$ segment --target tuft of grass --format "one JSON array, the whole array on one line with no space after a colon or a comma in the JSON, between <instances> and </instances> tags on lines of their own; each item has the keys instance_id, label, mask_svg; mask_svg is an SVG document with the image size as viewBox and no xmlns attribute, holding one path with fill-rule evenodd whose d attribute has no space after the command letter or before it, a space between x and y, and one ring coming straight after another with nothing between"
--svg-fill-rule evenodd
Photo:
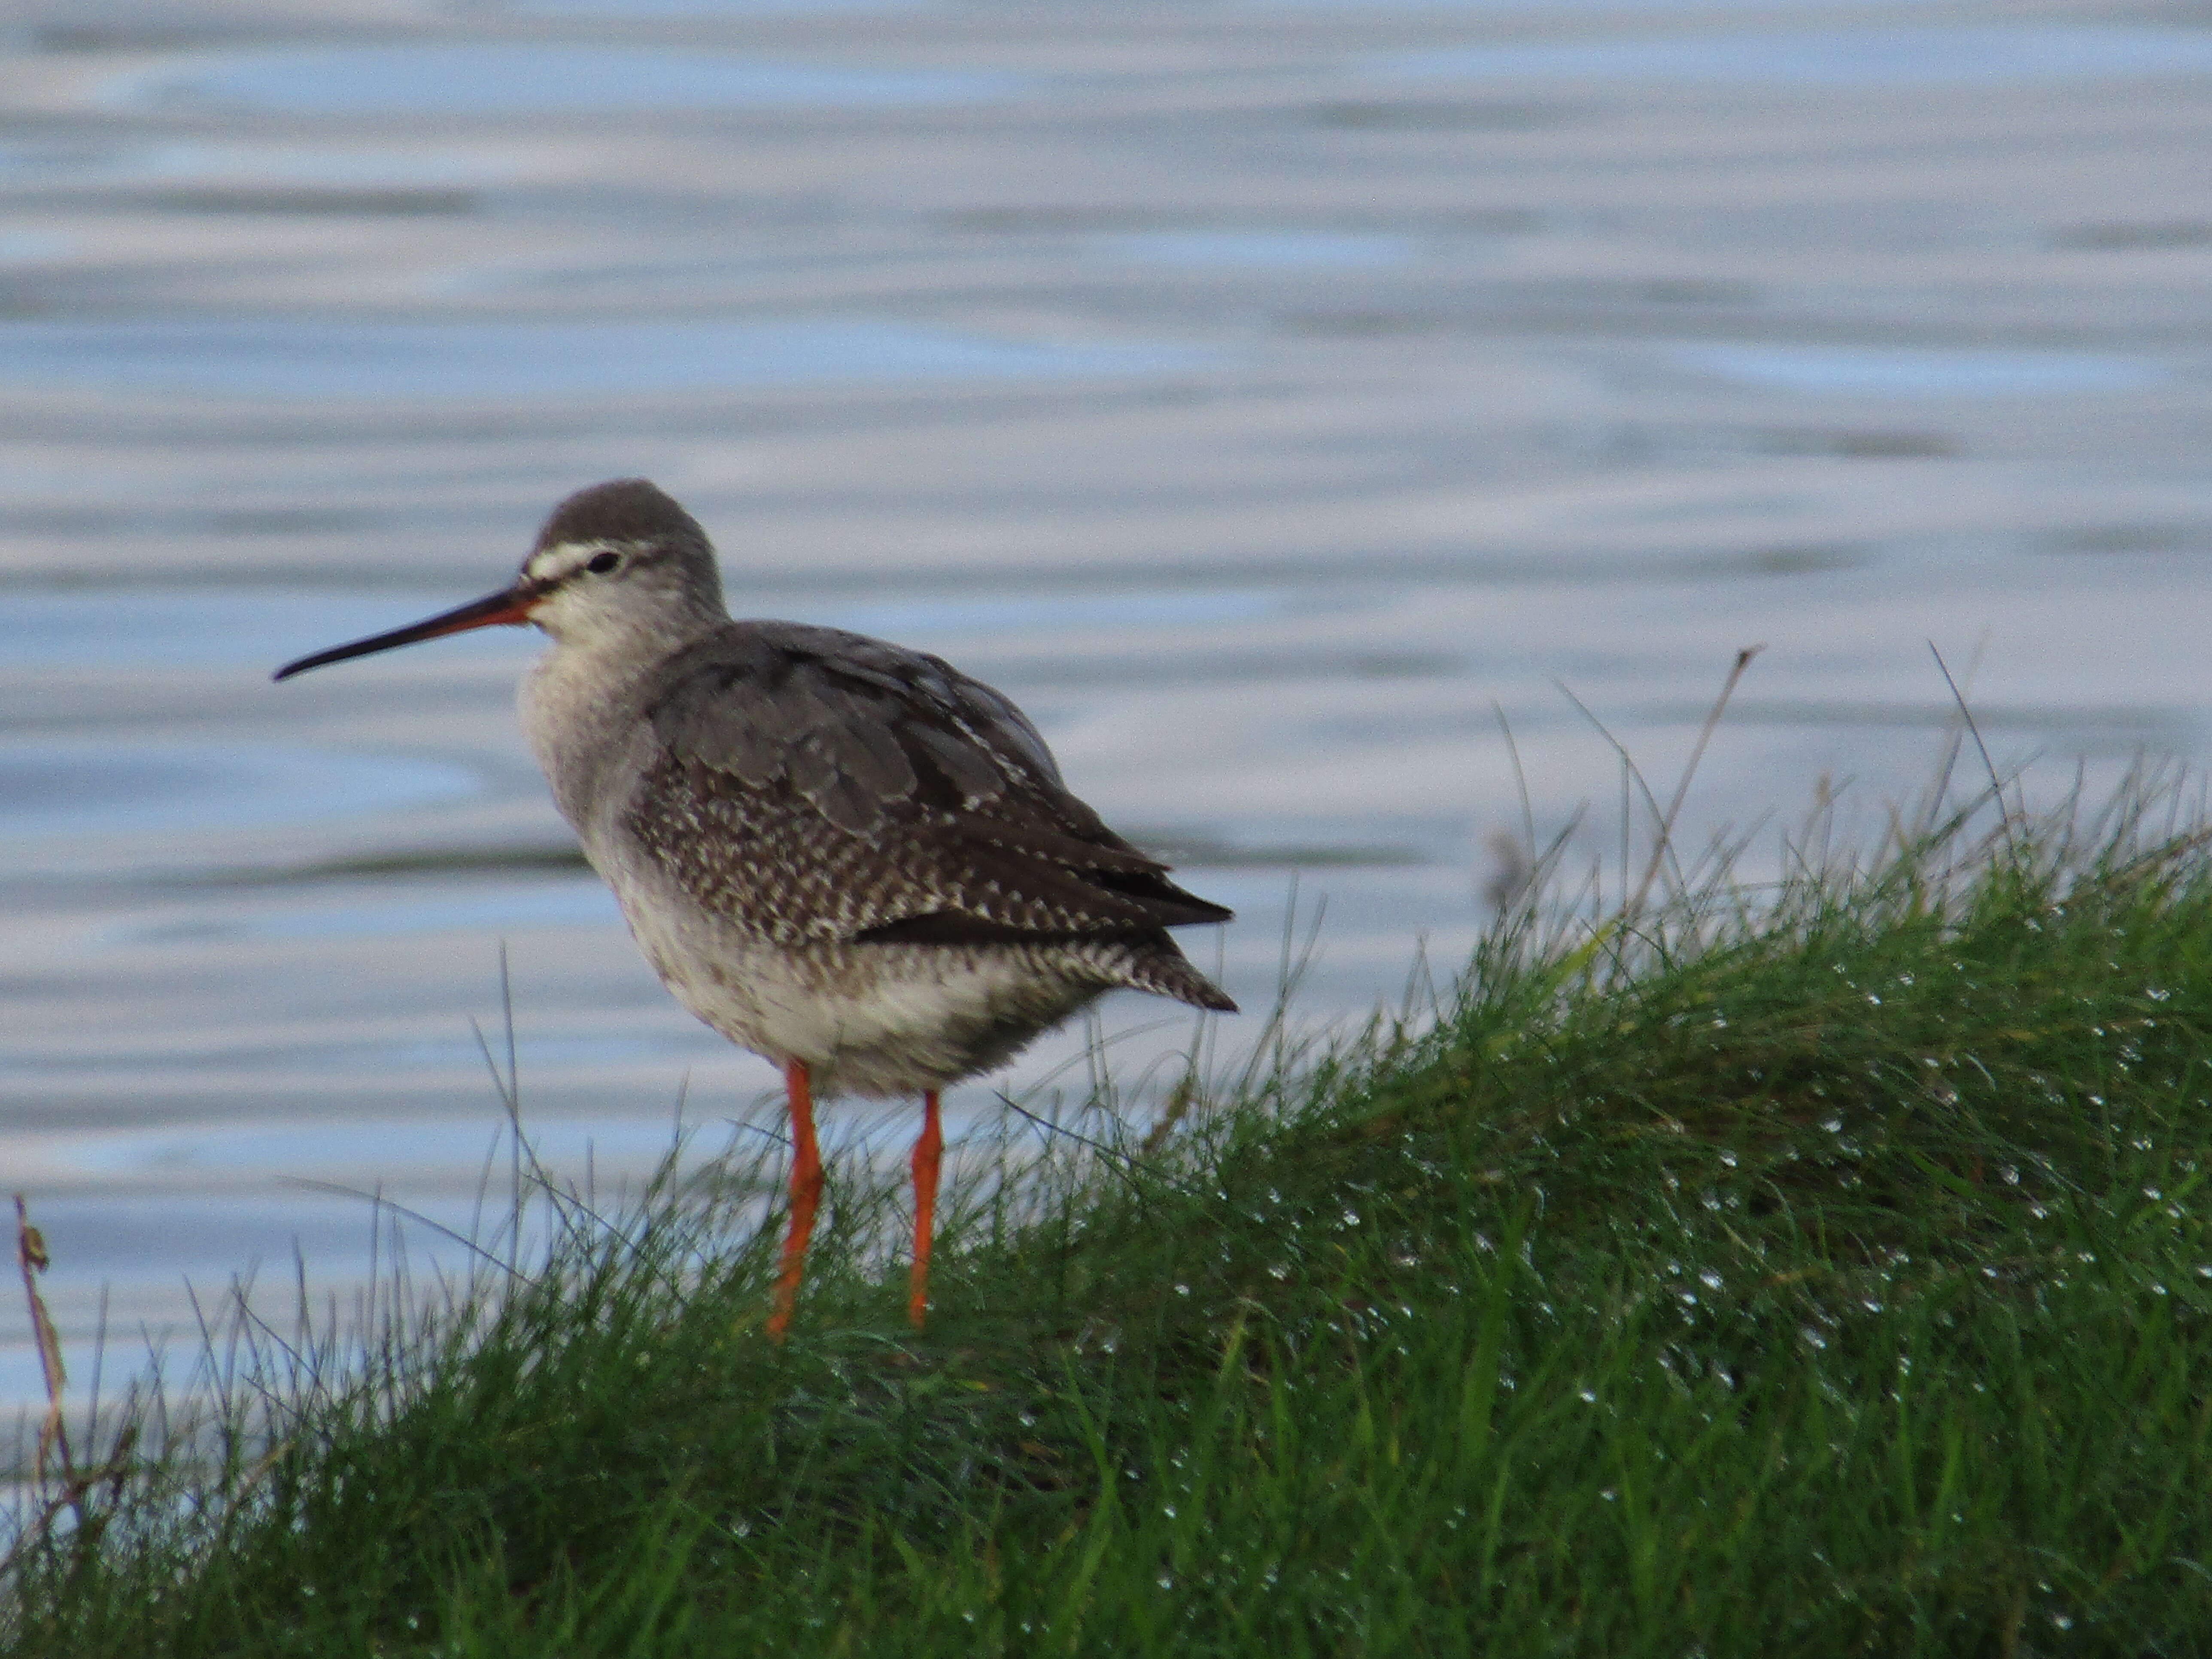
<instances>
[{"instance_id":1,"label":"tuft of grass","mask_svg":"<svg viewBox=\"0 0 2212 1659\"><path fill-rule=\"evenodd\" d=\"M212 1425L143 1437L126 1474L81 1496L89 1518L27 1533L7 1561L0 1637L19 1656L1177 1655L2179 1654L2202 1651L2212 1613L2212 864L2202 835L2150 832L2132 807L2089 838L2013 821L1979 850L1960 851L1961 817L1863 868L1811 865L1755 897L1717 885L1595 919L1525 913L1498 930L1436 1014L1256 1073L1158 1136L1061 1136L963 1195L940 1243L929 1332L905 1329L889 1194L848 1174L834 1195L790 1342L764 1340L775 1224L755 1202L772 1167L662 1183L617 1217L562 1196L550 1257L441 1297L393 1297L352 1348L255 1349Z\"/></svg>"}]
</instances>

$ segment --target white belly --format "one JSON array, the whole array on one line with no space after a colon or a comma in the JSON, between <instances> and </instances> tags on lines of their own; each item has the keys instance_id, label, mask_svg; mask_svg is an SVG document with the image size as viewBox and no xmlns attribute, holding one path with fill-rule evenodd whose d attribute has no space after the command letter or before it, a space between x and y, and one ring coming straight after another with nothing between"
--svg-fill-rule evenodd
<instances>
[{"instance_id":1,"label":"white belly","mask_svg":"<svg viewBox=\"0 0 2212 1659\"><path fill-rule=\"evenodd\" d=\"M802 1061L818 1094L903 1095L939 1087L994 1068L1115 982L1115 975L1083 948L1055 945L957 946L896 944L779 946L752 938L679 897L665 898L644 881L614 883L638 945L672 994L693 1014L732 1042L777 1062Z\"/></svg>"}]
</instances>

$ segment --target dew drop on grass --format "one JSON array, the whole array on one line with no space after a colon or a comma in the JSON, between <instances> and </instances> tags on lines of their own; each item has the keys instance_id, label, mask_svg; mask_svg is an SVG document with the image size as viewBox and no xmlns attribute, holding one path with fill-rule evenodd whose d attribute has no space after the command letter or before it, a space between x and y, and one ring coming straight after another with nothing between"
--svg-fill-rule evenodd
<instances>
[{"instance_id":1,"label":"dew drop on grass","mask_svg":"<svg viewBox=\"0 0 2212 1659\"><path fill-rule=\"evenodd\" d=\"M2154 1200L2160 1199L2163 1195L2161 1190L2156 1187L2147 1185L2142 1188L2142 1194L2147 1198Z\"/></svg>"},{"instance_id":2,"label":"dew drop on grass","mask_svg":"<svg viewBox=\"0 0 2212 1659\"><path fill-rule=\"evenodd\" d=\"M1716 1271L1709 1268L1699 1273L1698 1279L1708 1289L1717 1291L1723 1288L1725 1282L1722 1275Z\"/></svg>"},{"instance_id":3,"label":"dew drop on grass","mask_svg":"<svg viewBox=\"0 0 2212 1659\"><path fill-rule=\"evenodd\" d=\"M1601 1490L1599 1495L1602 1500L1609 1503L1617 1501L1618 1498L1617 1490L1613 1488L1606 1488Z\"/></svg>"},{"instance_id":4,"label":"dew drop on grass","mask_svg":"<svg viewBox=\"0 0 2212 1659\"><path fill-rule=\"evenodd\" d=\"M1355 1210L1347 1207L1342 1212L1342 1223L1347 1226L1356 1226L1361 1224L1361 1215Z\"/></svg>"},{"instance_id":5,"label":"dew drop on grass","mask_svg":"<svg viewBox=\"0 0 2212 1659\"><path fill-rule=\"evenodd\" d=\"M1818 1350L1824 1350L1828 1346L1826 1337L1811 1326L1801 1327L1801 1337L1809 1346Z\"/></svg>"},{"instance_id":6,"label":"dew drop on grass","mask_svg":"<svg viewBox=\"0 0 2212 1659\"><path fill-rule=\"evenodd\" d=\"M2053 1626L2061 1631L2070 1630L2074 1621L2070 1616L2062 1613L2055 1613L2051 1616Z\"/></svg>"},{"instance_id":7,"label":"dew drop on grass","mask_svg":"<svg viewBox=\"0 0 2212 1659\"><path fill-rule=\"evenodd\" d=\"M1289 1276L1288 1266L1279 1263L1269 1265L1267 1271L1271 1277L1279 1281L1285 1281Z\"/></svg>"},{"instance_id":8,"label":"dew drop on grass","mask_svg":"<svg viewBox=\"0 0 2212 1659\"><path fill-rule=\"evenodd\" d=\"M1190 1288L1187 1284L1178 1283L1175 1286L1175 1291L1179 1296L1188 1297L1190 1294Z\"/></svg>"},{"instance_id":9,"label":"dew drop on grass","mask_svg":"<svg viewBox=\"0 0 2212 1659\"><path fill-rule=\"evenodd\" d=\"M1883 1302L1877 1298L1863 1297L1861 1304L1869 1312L1877 1314L1882 1311L1885 1305Z\"/></svg>"},{"instance_id":10,"label":"dew drop on grass","mask_svg":"<svg viewBox=\"0 0 2212 1659\"><path fill-rule=\"evenodd\" d=\"M1578 1392L1578 1396L1583 1402L1595 1404L1598 1397L1595 1391L1585 1388Z\"/></svg>"},{"instance_id":11,"label":"dew drop on grass","mask_svg":"<svg viewBox=\"0 0 2212 1659\"><path fill-rule=\"evenodd\" d=\"M1724 1149L1719 1152L1720 1161L1727 1167L1733 1169L1738 1167L1739 1161L1736 1154L1731 1151Z\"/></svg>"},{"instance_id":12,"label":"dew drop on grass","mask_svg":"<svg viewBox=\"0 0 2212 1659\"><path fill-rule=\"evenodd\" d=\"M1820 1126L1824 1130L1832 1134L1840 1134L1843 1129L1843 1119L1838 1115L1832 1115L1822 1121Z\"/></svg>"},{"instance_id":13,"label":"dew drop on grass","mask_svg":"<svg viewBox=\"0 0 2212 1659\"><path fill-rule=\"evenodd\" d=\"M1169 1590L1174 1588L1174 1581L1171 1575L1164 1573L1158 1577L1157 1583L1163 1590Z\"/></svg>"},{"instance_id":14,"label":"dew drop on grass","mask_svg":"<svg viewBox=\"0 0 2212 1659\"><path fill-rule=\"evenodd\" d=\"M1867 1002L1874 1006L1881 1006L1882 999L1877 994L1871 992L1865 994Z\"/></svg>"},{"instance_id":15,"label":"dew drop on grass","mask_svg":"<svg viewBox=\"0 0 2212 1659\"><path fill-rule=\"evenodd\" d=\"M2003 1182L2008 1185L2017 1186L2021 1180L2021 1175L2017 1167L2008 1164L2001 1167L2000 1175Z\"/></svg>"}]
</instances>

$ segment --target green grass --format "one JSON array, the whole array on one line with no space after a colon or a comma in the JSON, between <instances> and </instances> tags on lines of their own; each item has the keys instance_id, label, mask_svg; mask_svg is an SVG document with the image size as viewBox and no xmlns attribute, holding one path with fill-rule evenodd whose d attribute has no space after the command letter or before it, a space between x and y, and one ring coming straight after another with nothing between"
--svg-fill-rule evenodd
<instances>
[{"instance_id":1,"label":"green grass","mask_svg":"<svg viewBox=\"0 0 2212 1659\"><path fill-rule=\"evenodd\" d=\"M787 1347L762 1336L772 1248L745 1206L746 1180L668 1185L619 1220L574 1208L550 1266L468 1307L385 1317L364 1358L331 1345L312 1383L264 1341L233 1389L234 1431L139 1460L13 1558L0 1632L21 1656L1347 1655L2197 1654L2212 1644L2212 862L2194 838L2136 852L2118 836L2094 855L2025 848L1938 872L1925 848L1870 872L1801 879L1750 909L1680 903L1638 924L1498 936L1432 1030L1378 1034L1194 1114L1162 1146L1092 1151L1067 1139L969 1197L940 1259L927 1337L902 1327L902 1265L883 1256L884 1194L845 1184Z\"/></svg>"}]
</instances>

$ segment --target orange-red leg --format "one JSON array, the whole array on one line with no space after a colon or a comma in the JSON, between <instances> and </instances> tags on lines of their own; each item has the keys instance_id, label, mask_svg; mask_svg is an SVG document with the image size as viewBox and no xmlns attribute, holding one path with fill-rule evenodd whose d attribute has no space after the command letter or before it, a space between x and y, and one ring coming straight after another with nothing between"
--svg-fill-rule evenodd
<instances>
[{"instance_id":1,"label":"orange-red leg","mask_svg":"<svg viewBox=\"0 0 2212 1659\"><path fill-rule=\"evenodd\" d=\"M927 1304L927 1282L942 1145L939 1092L933 1090L925 1092L925 1125L913 1149L911 1166L915 1195L915 1244L910 1280L909 1317L917 1330L924 1326Z\"/></svg>"},{"instance_id":2,"label":"orange-red leg","mask_svg":"<svg viewBox=\"0 0 2212 1659\"><path fill-rule=\"evenodd\" d=\"M781 1342L787 1328L803 1273L805 1255L824 1177L815 1133L809 1073L804 1062L793 1060L785 1066L787 1103L793 1150L789 1186L790 1212L774 1309L767 1327L770 1336Z\"/></svg>"}]
</instances>

